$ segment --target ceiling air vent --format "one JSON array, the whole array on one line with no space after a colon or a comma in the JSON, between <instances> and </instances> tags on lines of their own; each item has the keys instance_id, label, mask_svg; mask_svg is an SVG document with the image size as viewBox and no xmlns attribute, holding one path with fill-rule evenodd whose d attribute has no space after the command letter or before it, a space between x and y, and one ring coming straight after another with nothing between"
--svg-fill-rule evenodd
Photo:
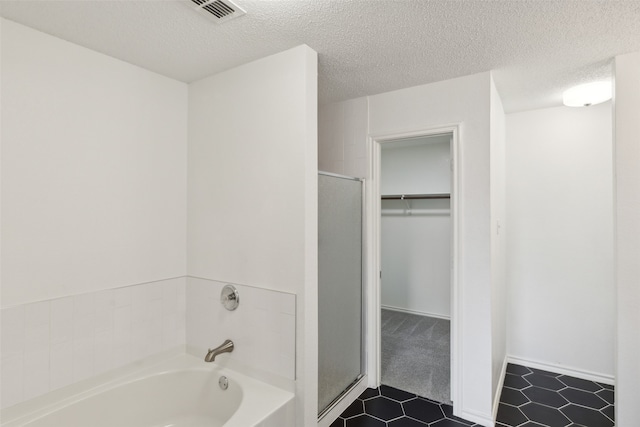
<instances>
[{"instance_id":1,"label":"ceiling air vent","mask_svg":"<svg viewBox=\"0 0 640 427\"><path fill-rule=\"evenodd\" d=\"M208 17L211 20L219 24L241 16L247 13L244 10L229 0L188 0L187 3L196 10Z\"/></svg>"}]
</instances>

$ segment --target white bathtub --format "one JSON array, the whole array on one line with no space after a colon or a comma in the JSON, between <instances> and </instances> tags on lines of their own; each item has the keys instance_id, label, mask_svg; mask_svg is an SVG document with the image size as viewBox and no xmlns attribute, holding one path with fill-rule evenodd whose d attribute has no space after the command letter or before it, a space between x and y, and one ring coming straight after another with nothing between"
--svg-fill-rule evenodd
<instances>
[{"instance_id":1,"label":"white bathtub","mask_svg":"<svg viewBox=\"0 0 640 427\"><path fill-rule=\"evenodd\" d=\"M293 394L212 363L208 363L189 355L180 355L124 375L102 384L82 390L74 389L65 396L57 392L54 403L46 397L36 402L39 407L29 404L10 414L11 419L5 419L7 414L3 414L2 427L170 427L282 427L294 425ZM228 378L228 389L222 391L217 381L223 375Z\"/></svg>"}]
</instances>

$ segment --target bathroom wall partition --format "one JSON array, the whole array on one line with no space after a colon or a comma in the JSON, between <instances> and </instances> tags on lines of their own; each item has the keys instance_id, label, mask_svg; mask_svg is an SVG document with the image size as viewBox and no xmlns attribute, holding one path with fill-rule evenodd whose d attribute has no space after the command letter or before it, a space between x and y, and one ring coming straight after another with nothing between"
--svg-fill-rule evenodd
<instances>
[{"instance_id":1,"label":"bathroom wall partition","mask_svg":"<svg viewBox=\"0 0 640 427\"><path fill-rule=\"evenodd\" d=\"M351 388L363 376L365 367L363 337L364 326L363 319L363 282L362 278L363 226L363 182L359 179L320 172L318 179L318 240L319 244L318 259L319 264L318 291L319 366L318 393L318 410L320 417Z\"/></svg>"}]
</instances>

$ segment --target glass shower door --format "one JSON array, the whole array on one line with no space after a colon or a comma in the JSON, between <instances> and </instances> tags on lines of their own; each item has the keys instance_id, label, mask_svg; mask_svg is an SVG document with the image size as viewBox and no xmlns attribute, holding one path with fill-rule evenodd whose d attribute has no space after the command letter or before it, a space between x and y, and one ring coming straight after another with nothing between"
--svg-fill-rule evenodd
<instances>
[{"instance_id":1,"label":"glass shower door","mask_svg":"<svg viewBox=\"0 0 640 427\"><path fill-rule=\"evenodd\" d=\"M364 370L363 345L362 238L362 180L330 174L320 173L318 178L319 208L318 238L319 246L319 279L318 284L319 346L318 411L320 415L343 395L362 375Z\"/></svg>"}]
</instances>

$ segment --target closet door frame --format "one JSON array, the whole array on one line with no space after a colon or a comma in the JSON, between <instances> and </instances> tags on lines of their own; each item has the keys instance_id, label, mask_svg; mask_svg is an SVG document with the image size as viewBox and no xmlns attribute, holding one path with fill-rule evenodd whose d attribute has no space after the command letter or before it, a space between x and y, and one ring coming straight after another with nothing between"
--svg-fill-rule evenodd
<instances>
[{"instance_id":1,"label":"closet door frame","mask_svg":"<svg viewBox=\"0 0 640 427\"><path fill-rule=\"evenodd\" d=\"M461 304L462 300L459 287L460 221L462 209L460 197L460 191L462 155L459 137L459 124L450 124L431 128L414 129L387 134L369 135L367 147L369 160L368 171L369 183L365 186L366 196L366 279L367 341L367 369L368 387L380 387L381 375L381 236L381 194L380 187L381 165L381 145L400 139L447 134L451 134L451 217L452 221L451 262L451 397L456 413L456 403L461 401L461 391L460 376L462 365L462 324L461 320L462 310Z\"/></svg>"}]
</instances>

